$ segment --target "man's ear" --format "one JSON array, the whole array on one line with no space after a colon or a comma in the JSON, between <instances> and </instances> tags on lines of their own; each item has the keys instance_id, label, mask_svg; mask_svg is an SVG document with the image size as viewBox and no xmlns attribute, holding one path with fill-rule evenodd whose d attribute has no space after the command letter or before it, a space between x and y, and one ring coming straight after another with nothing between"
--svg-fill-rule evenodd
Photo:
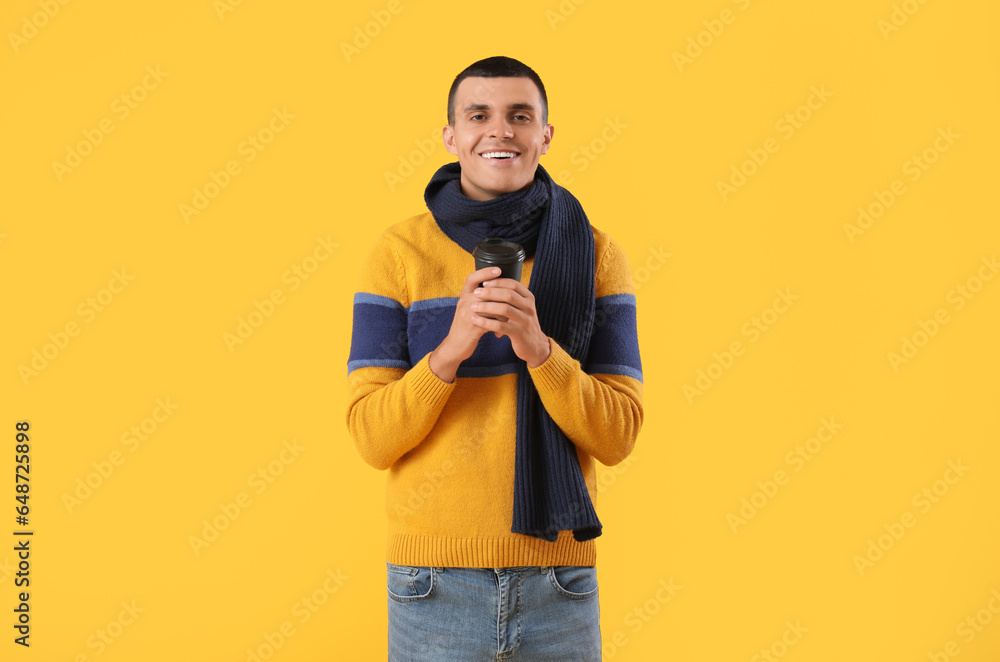
<instances>
[{"instance_id":1,"label":"man's ear","mask_svg":"<svg viewBox=\"0 0 1000 662\"><path fill-rule=\"evenodd\" d=\"M456 155L458 153L455 141L454 128L450 125L446 125L443 129L442 136L445 147L449 154Z\"/></svg>"},{"instance_id":2,"label":"man's ear","mask_svg":"<svg viewBox=\"0 0 1000 662\"><path fill-rule=\"evenodd\" d=\"M547 124L543 133L543 143L542 147L541 154L546 154L549 148L552 139L554 134L554 126L550 124Z\"/></svg>"}]
</instances>

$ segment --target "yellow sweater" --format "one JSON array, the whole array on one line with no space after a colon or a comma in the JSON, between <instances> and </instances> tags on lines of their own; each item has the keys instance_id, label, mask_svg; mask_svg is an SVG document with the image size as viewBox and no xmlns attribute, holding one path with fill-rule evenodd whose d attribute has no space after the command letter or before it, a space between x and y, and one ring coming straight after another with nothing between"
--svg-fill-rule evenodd
<instances>
[{"instance_id":1,"label":"yellow sweater","mask_svg":"<svg viewBox=\"0 0 1000 662\"><path fill-rule=\"evenodd\" d=\"M361 457L376 469L388 469L386 500L388 527L387 562L406 565L465 567L596 565L595 541L576 542L570 531L561 531L555 543L511 532L514 476L517 359L507 339L484 334L474 354L461 365L454 383L443 382L428 367L428 355L447 335L465 278L475 269L473 257L441 232L429 211L386 229L365 259L354 304L352 348L348 363L349 395L347 423ZM528 371L547 412L575 446L590 496L596 507L596 461L612 466L630 455L642 422L642 379L636 330L634 289L626 255L608 235L594 228L597 308L589 354L583 366L550 337L551 354L543 364ZM523 265L522 282L528 284L534 259L530 258Z\"/></svg>"}]
</instances>

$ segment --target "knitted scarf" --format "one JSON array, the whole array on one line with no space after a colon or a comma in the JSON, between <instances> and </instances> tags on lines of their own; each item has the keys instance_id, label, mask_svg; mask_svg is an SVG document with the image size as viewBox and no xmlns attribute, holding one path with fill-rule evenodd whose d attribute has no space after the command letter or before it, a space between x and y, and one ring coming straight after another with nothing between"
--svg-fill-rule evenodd
<instances>
[{"instance_id":1,"label":"knitted scarf","mask_svg":"<svg viewBox=\"0 0 1000 662\"><path fill-rule=\"evenodd\" d=\"M425 201L442 232L470 253L481 240L494 237L521 244L534 261L528 288L536 298L538 323L545 334L555 340L573 357L583 363L588 351L595 312L595 263L593 234L587 216L576 198L553 180L539 164L533 186L486 201L475 201L462 194L460 184L461 169L458 163L445 164L434 175L425 189ZM589 496L574 446L546 411L523 360L517 363L517 392L515 472L512 531L554 542L560 530L571 530L577 542L595 538L601 534L601 526Z\"/></svg>"}]
</instances>

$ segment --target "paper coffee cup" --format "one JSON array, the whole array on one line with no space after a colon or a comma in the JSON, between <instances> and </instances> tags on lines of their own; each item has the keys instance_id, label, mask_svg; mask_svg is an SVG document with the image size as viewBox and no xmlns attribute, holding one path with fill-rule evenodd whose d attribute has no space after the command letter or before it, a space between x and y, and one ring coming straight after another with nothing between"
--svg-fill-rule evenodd
<instances>
[{"instance_id":1,"label":"paper coffee cup","mask_svg":"<svg viewBox=\"0 0 1000 662\"><path fill-rule=\"evenodd\" d=\"M473 255L475 259L475 266L476 270L494 266L501 268L500 278L509 278L520 281L523 262L525 258L525 249L519 244L496 238L491 238L482 241L474 248Z\"/></svg>"},{"instance_id":2,"label":"paper coffee cup","mask_svg":"<svg viewBox=\"0 0 1000 662\"><path fill-rule=\"evenodd\" d=\"M522 266L525 256L525 251L521 245L496 238L492 238L481 241L473 250L476 270L493 266L498 267L502 270L498 278L509 278L520 281ZM491 319L498 319L488 315L482 315Z\"/></svg>"}]
</instances>

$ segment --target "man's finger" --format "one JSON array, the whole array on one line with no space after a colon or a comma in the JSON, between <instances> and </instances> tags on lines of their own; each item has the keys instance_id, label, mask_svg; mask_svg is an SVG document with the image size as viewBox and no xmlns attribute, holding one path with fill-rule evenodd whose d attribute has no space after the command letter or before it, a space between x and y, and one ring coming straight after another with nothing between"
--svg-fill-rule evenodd
<instances>
[{"instance_id":1,"label":"man's finger","mask_svg":"<svg viewBox=\"0 0 1000 662\"><path fill-rule=\"evenodd\" d=\"M500 267L487 267L473 272L467 276L462 292L462 294L470 293L478 287L482 282L497 277L501 272Z\"/></svg>"},{"instance_id":2,"label":"man's finger","mask_svg":"<svg viewBox=\"0 0 1000 662\"><path fill-rule=\"evenodd\" d=\"M483 282L484 287L498 287L510 289L515 291L526 290L525 286L520 281L509 278L494 278Z\"/></svg>"},{"instance_id":3,"label":"man's finger","mask_svg":"<svg viewBox=\"0 0 1000 662\"><path fill-rule=\"evenodd\" d=\"M481 301L493 301L505 303L519 310L525 310L531 307L529 297L523 295L516 289L499 286L495 286L477 289L474 294L477 299ZM530 294L530 292L525 291L525 294Z\"/></svg>"},{"instance_id":4,"label":"man's finger","mask_svg":"<svg viewBox=\"0 0 1000 662\"><path fill-rule=\"evenodd\" d=\"M477 314L485 318L498 320L504 322L508 321L509 318L503 314L510 311L512 307L510 304L500 301L496 301L480 300L472 304L471 309Z\"/></svg>"}]
</instances>

